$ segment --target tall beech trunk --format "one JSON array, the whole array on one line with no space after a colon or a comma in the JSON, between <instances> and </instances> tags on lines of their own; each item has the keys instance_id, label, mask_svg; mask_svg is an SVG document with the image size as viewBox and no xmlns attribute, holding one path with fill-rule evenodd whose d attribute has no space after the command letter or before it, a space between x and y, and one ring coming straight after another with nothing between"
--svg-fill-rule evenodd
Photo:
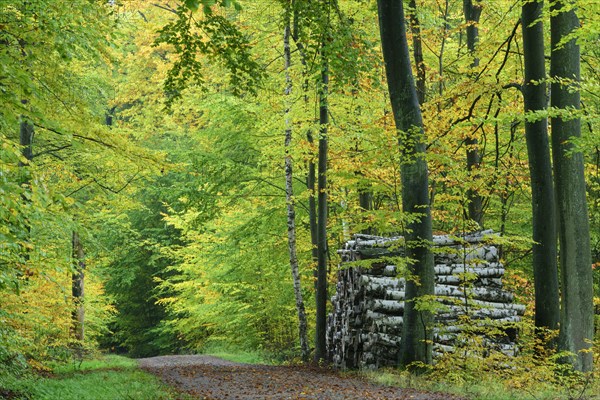
<instances>
[{"instance_id":1,"label":"tall beech trunk","mask_svg":"<svg viewBox=\"0 0 600 400\"><path fill-rule=\"evenodd\" d=\"M591 346L589 342L593 339L594 329L593 295L589 222L586 197L583 156L574 146L572 140L581 136L581 119L570 116L565 119L558 115L552 118L552 143L556 197L559 221L558 230L559 234L562 287L562 302L560 322L559 349L575 353L569 360L575 369L581 371L590 371L593 366L592 354L588 351ZM580 110L580 95L578 86L580 79L580 52L575 37L563 44L561 41L579 27L579 21L573 6L574 1L558 0L551 5L551 76L553 80L551 87L551 107L565 111L569 109Z\"/></svg>"},{"instance_id":2,"label":"tall beech trunk","mask_svg":"<svg viewBox=\"0 0 600 400\"><path fill-rule=\"evenodd\" d=\"M287 212L288 242L289 255L298 319L298 327L302 361L307 362L309 357L309 349L307 335L307 322L304 304L301 289L301 282L299 272L296 243L296 235L295 206L293 192L293 164L290 152L292 137L292 127L289 114L290 110L289 106L290 102L288 99L285 112L285 171ZM291 95L292 89L292 82L289 70L291 66L290 37L289 11L286 9L286 21L283 40L284 44L284 64L286 80L285 94L287 99Z\"/></svg>"},{"instance_id":3,"label":"tall beech trunk","mask_svg":"<svg viewBox=\"0 0 600 400\"><path fill-rule=\"evenodd\" d=\"M73 230L72 237L72 255L74 270L72 274L72 295L74 302L75 308L72 313L73 327L72 326L73 335L78 341L84 341L85 327L84 296L84 283L85 257L84 250L77 232Z\"/></svg>"},{"instance_id":4,"label":"tall beech trunk","mask_svg":"<svg viewBox=\"0 0 600 400\"><path fill-rule=\"evenodd\" d=\"M321 48L321 73L319 85L319 121L320 129L318 142L319 146L318 161L318 180L317 184L318 192L317 198L318 208L317 243L318 257L317 261L316 304L316 335L314 360L318 361L326 358L326 316L327 294L327 264L328 260L327 237L327 218L328 214L327 199L328 128L329 119L328 112L328 94L329 72L327 55L323 44Z\"/></svg>"},{"instance_id":5,"label":"tall beech trunk","mask_svg":"<svg viewBox=\"0 0 600 400\"><path fill-rule=\"evenodd\" d=\"M478 25L481 13L481 5L479 0L463 0L463 8L465 20L467 24L467 48L472 58L471 68L476 68L479 64L479 59L475 53L476 48L479 38L478 29ZM467 163L467 169L470 175L474 175L479 167L481 162L478 140L474 132L465 139ZM468 218L478 223L481 228L483 228L483 198L476 190L471 188L467 191L468 203Z\"/></svg>"},{"instance_id":6,"label":"tall beech trunk","mask_svg":"<svg viewBox=\"0 0 600 400\"><path fill-rule=\"evenodd\" d=\"M421 216L418 220L406 226L405 237L407 258L412 261L409 266L409 274L415 278L407 280L405 294L404 324L400 349L399 362L400 366L409 366L414 362L431 364L432 360L433 316L431 312L419 310L415 302L422 297L434 294L434 264L430 244L432 240L432 230L428 191L428 171L425 156L425 145L422 118L412 73L405 26L402 0L378 0L378 10L381 40L391 104L399 137L399 147L404 159L401 165L402 197L402 205L404 213L417 214Z\"/></svg>"},{"instance_id":7,"label":"tall beech trunk","mask_svg":"<svg viewBox=\"0 0 600 400\"><path fill-rule=\"evenodd\" d=\"M535 327L557 330L560 311L558 281L556 210L551 159L549 145L547 116L531 121L525 120L525 130L528 153L532 195L533 238L534 242L532 249L535 292ZM524 56L524 76L525 80L523 89L525 115L547 109L543 22L541 21L543 5L543 1L525 2L522 7L522 20Z\"/></svg>"}]
</instances>

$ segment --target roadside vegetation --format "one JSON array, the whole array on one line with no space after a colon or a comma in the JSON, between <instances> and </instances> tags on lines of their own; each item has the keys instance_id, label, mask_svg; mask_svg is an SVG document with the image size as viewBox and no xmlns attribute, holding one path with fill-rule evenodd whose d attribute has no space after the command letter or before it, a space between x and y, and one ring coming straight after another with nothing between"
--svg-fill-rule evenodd
<instances>
[{"instance_id":1,"label":"roadside vegetation","mask_svg":"<svg viewBox=\"0 0 600 400\"><path fill-rule=\"evenodd\" d=\"M17 374L5 371L0 373L0 398L14 400L149 400L153 399L160 400L183 400L187 398L163 384L154 376L139 369L135 360L120 356L110 355L87 360L51 365L40 371L30 371Z\"/></svg>"}]
</instances>

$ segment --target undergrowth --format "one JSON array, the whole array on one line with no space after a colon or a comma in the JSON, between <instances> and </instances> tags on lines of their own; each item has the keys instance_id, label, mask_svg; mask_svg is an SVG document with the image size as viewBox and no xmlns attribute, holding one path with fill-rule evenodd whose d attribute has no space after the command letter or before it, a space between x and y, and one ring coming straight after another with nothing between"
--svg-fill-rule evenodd
<instances>
[{"instance_id":1,"label":"undergrowth","mask_svg":"<svg viewBox=\"0 0 600 400\"><path fill-rule=\"evenodd\" d=\"M542 349L533 340L532 345L537 346L537 350L522 345L519 356L507 356L498 352L492 352L469 345L468 350L446 355L438 359L434 366L429 367L429 372L420 376L396 369L389 369L362 372L367 378L380 384L451 393L477 400L589 400L600 399L600 374L598 370L588 373L574 372L568 364L560 363L566 355ZM597 352L594 358L598 360Z\"/></svg>"},{"instance_id":2,"label":"undergrowth","mask_svg":"<svg viewBox=\"0 0 600 400\"><path fill-rule=\"evenodd\" d=\"M278 364L278 361L263 352L258 351L242 350L236 347L229 346L224 344L211 344L206 346L202 350L202 354L210 355L234 362L250 364Z\"/></svg>"},{"instance_id":3,"label":"undergrowth","mask_svg":"<svg viewBox=\"0 0 600 400\"><path fill-rule=\"evenodd\" d=\"M159 382L157 378L139 369L136 361L123 357L110 355L94 359L53 365L46 371L16 373L0 372L0 398L15 400L159 400L180 400L189 399L185 395L177 394Z\"/></svg>"}]
</instances>

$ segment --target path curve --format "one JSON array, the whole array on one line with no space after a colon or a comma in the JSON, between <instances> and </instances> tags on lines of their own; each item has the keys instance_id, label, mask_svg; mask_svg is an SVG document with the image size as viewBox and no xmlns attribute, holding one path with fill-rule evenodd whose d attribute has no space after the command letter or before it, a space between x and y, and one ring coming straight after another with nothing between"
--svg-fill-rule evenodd
<instances>
[{"instance_id":1,"label":"path curve","mask_svg":"<svg viewBox=\"0 0 600 400\"><path fill-rule=\"evenodd\" d=\"M147 358L138 360L141 368L160 377L163 381L181 391L186 392L200 399L220 400L235 399L267 399L271 400L290 399L340 400L345 399L389 399L432 400L461 399L448 394L417 391L412 389L402 389L376 385L355 377L344 376L330 370L299 366L274 366L243 364L227 361L213 356L197 355L178 355Z\"/></svg>"}]
</instances>

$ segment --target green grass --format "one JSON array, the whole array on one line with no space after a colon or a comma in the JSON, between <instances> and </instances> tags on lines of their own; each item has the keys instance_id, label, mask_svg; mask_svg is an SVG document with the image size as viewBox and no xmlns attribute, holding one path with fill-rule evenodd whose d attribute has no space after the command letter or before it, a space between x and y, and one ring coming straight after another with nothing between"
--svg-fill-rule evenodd
<instances>
[{"instance_id":1,"label":"green grass","mask_svg":"<svg viewBox=\"0 0 600 400\"><path fill-rule=\"evenodd\" d=\"M250 364L271 364L274 363L261 353L257 351L247 351L219 345L209 345L202 350L202 354L210 355L234 362Z\"/></svg>"},{"instance_id":2,"label":"green grass","mask_svg":"<svg viewBox=\"0 0 600 400\"><path fill-rule=\"evenodd\" d=\"M461 384L453 384L433 381L426 376L420 377L396 370L381 370L377 371L360 372L369 380L384 385L411 388L422 390L450 393L474 400L571 400L575 399L584 400L600 399L600 382L592 382L584 388L574 388L540 383L526 387L515 388L491 375L483 377L477 381L465 382Z\"/></svg>"},{"instance_id":3,"label":"green grass","mask_svg":"<svg viewBox=\"0 0 600 400\"><path fill-rule=\"evenodd\" d=\"M13 399L31 400L158 400L167 400L184 399L188 397L176 393L164 385L155 377L140 370L135 361L124 357L114 356L106 356L98 359L54 366L52 375L46 377L35 375L29 375L21 377L0 374L0 398L4 390L4 396L20 395Z\"/></svg>"}]
</instances>

